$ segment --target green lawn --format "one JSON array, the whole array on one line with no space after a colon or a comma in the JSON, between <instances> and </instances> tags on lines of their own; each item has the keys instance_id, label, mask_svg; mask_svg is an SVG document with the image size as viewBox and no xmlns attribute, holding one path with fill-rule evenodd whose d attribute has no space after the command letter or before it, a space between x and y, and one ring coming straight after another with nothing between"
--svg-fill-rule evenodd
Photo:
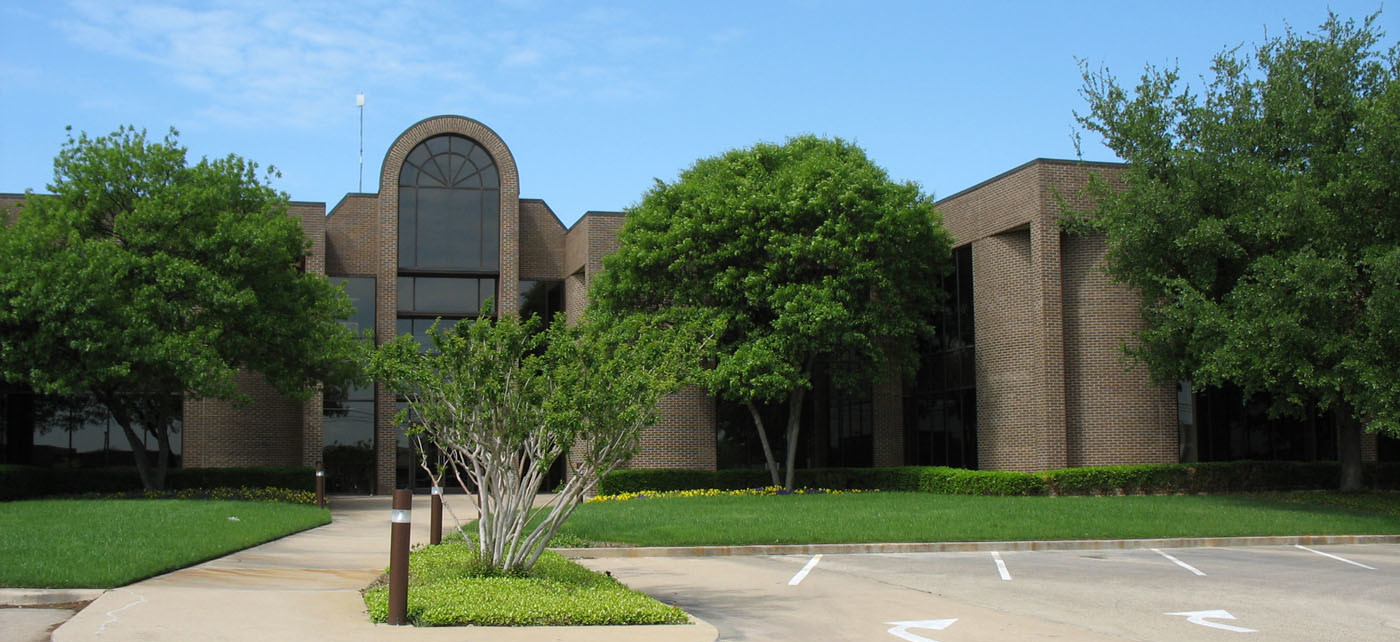
<instances>
[{"instance_id":1,"label":"green lawn","mask_svg":"<svg viewBox=\"0 0 1400 642\"><path fill-rule=\"evenodd\" d=\"M82 587L105 588L119 586L330 522L330 512L310 506L262 502L203 500L91 500L74 499L24 501L0 503L0 587Z\"/></svg>"},{"instance_id":2,"label":"green lawn","mask_svg":"<svg viewBox=\"0 0 1400 642\"><path fill-rule=\"evenodd\" d=\"M472 553L461 539L416 550L411 553L407 616L415 626L487 625L491 626L554 625L678 624L688 622L686 615L676 607L665 605L646 595L629 589L611 578L593 572L552 552L546 551L534 568L524 577L485 577L476 572L481 565L472 563ZM365 592L365 603L374 622L386 622L388 606L388 586L378 585Z\"/></svg>"},{"instance_id":3,"label":"green lawn","mask_svg":"<svg viewBox=\"0 0 1400 642\"><path fill-rule=\"evenodd\" d=\"M586 504L577 509L560 531L572 541L605 542L647 546L972 541L1349 534L1400 534L1400 494L1285 493L1247 496L1004 497L988 497L889 492L867 494L668 498Z\"/></svg>"}]
</instances>

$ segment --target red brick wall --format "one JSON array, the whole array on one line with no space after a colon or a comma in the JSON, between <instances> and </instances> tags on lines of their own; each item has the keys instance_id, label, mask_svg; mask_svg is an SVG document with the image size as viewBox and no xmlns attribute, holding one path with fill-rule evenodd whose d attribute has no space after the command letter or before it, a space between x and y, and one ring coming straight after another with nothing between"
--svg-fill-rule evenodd
<instances>
[{"instance_id":1,"label":"red brick wall","mask_svg":"<svg viewBox=\"0 0 1400 642\"><path fill-rule=\"evenodd\" d=\"M565 277L563 265L565 230L562 224L544 201L529 199L520 201L520 223L521 237L519 263L519 278L523 280L559 280Z\"/></svg>"},{"instance_id":2,"label":"red brick wall","mask_svg":"<svg viewBox=\"0 0 1400 642\"><path fill-rule=\"evenodd\" d=\"M1039 160L1023 165L938 203L946 224L959 243L973 244L979 451L980 468L1030 470L1094 464L1155 463L1178 460L1174 392L1148 385L1144 369L1124 363L1118 348L1140 324L1133 292L1110 283L1102 271L1103 240L1068 237L1059 232L1059 197L1076 207L1088 206L1082 191L1091 170L1116 179L1118 165Z\"/></svg>"},{"instance_id":3,"label":"red brick wall","mask_svg":"<svg viewBox=\"0 0 1400 642\"><path fill-rule=\"evenodd\" d=\"M375 276L379 270L378 259L380 225L378 220L379 202L377 195L367 194L350 194L333 208L325 222L326 236L326 273L341 276Z\"/></svg>"},{"instance_id":4,"label":"red brick wall","mask_svg":"<svg viewBox=\"0 0 1400 642\"><path fill-rule=\"evenodd\" d=\"M712 470L716 468L715 401L696 386L691 386L663 399L659 405L660 417L659 424L644 430L640 451L627 468L677 468Z\"/></svg>"},{"instance_id":5,"label":"red brick wall","mask_svg":"<svg viewBox=\"0 0 1400 642\"><path fill-rule=\"evenodd\" d=\"M893 362L885 373L883 378L872 383L873 461L874 466L899 466L904 464L903 386L899 365Z\"/></svg>"},{"instance_id":6,"label":"red brick wall","mask_svg":"<svg viewBox=\"0 0 1400 642\"><path fill-rule=\"evenodd\" d=\"M244 405L218 400L185 401L183 429L184 467L286 466L303 464L302 447L302 405L281 395L257 373L242 372L235 376L240 390L251 397L251 403Z\"/></svg>"},{"instance_id":7,"label":"red brick wall","mask_svg":"<svg viewBox=\"0 0 1400 642\"><path fill-rule=\"evenodd\" d=\"M1040 451L1044 428L1039 422L1042 402L1037 386L1036 317L1039 311L1030 274L1032 269L1030 232L1025 229L986 237L972 243L977 403L977 427L979 467L984 469L1031 470L1046 467Z\"/></svg>"},{"instance_id":8,"label":"red brick wall","mask_svg":"<svg viewBox=\"0 0 1400 642\"><path fill-rule=\"evenodd\" d=\"M1143 325L1133 293L1125 285L1113 283L1103 271L1105 244L1103 237L1067 237L1064 242L1064 308L1067 355L1066 383L1068 418L1069 466L1083 466L1134 463L1175 463L1179 460L1175 389L1151 385L1145 366L1125 358L1120 346Z\"/></svg>"}]
</instances>

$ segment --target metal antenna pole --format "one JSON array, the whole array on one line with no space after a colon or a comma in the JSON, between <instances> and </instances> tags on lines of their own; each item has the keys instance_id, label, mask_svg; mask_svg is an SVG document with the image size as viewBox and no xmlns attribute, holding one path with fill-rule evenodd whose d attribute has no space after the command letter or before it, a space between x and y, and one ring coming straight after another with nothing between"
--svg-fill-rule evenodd
<instances>
[{"instance_id":1,"label":"metal antenna pole","mask_svg":"<svg viewBox=\"0 0 1400 642\"><path fill-rule=\"evenodd\" d=\"M364 116L365 94L362 92L357 94L356 100L359 111L359 183L358 192L363 192L363 128Z\"/></svg>"}]
</instances>

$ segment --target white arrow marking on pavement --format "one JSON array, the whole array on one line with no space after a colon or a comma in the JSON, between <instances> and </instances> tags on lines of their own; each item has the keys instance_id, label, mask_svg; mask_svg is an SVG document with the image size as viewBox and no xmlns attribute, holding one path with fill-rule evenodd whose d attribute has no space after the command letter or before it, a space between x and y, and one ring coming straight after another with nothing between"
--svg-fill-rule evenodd
<instances>
[{"instance_id":1,"label":"white arrow marking on pavement","mask_svg":"<svg viewBox=\"0 0 1400 642\"><path fill-rule=\"evenodd\" d=\"M1205 610L1203 611L1165 613L1169 615L1185 616L1189 622L1207 627L1242 633L1258 632L1256 630L1208 621L1207 618L1232 620L1237 619L1225 610Z\"/></svg>"},{"instance_id":2,"label":"white arrow marking on pavement","mask_svg":"<svg viewBox=\"0 0 1400 642\"><path fill-rule=\"evenodd\" d=\"M949 619L887 622L885 624L895 625L886 632L909 642L939 642L935 640L911 633L906 629L915 628L937 630L944 630L957 621L956 617Z\"/></svg>"}]
</instances>

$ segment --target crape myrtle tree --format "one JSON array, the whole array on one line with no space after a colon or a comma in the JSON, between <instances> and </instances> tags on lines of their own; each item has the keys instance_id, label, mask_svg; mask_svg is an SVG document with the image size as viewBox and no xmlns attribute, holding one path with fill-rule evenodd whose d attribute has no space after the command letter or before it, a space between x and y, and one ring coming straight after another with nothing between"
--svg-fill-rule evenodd
<instances>
[{"instance_id":1,"label":"crape myrtle tree","mask_svg":"<svg viewBox=\"0 0 1400 642\"><path fill-rule=\"evenodd\" d=\"M323 277L302 271L309 244L298 222L286 213L286 198L259 179L256 165L235 156L189 164L173 130L161 141L149 140L144 132L125 127L105 137L70 136L55 161L55 174L47 196L28 192L17 218L0 231L0 380L26 385L40 394L89 395L105 406L130 443L144 487L162 488L170 457L170 435L180 411L180 399L245 400L233 377L241 368L257 371L282 393L305 400L322 381L341 381L356 377L360 349L356 337L338 322L352 311L347 298ZM158 443L154 462L149 461L144 438L149 434Z\"/></svg>"},{"instance_id":2,"label":"crape myrtle tree","mask_svg":"<svg viewBox=\"0 0 1400 642\"><path fill-rule=\"evenodd\" d=\"M604 259L605 270L591 288L589 298L606 311L664 315L675 305L692 309L724 327L709 355L702 382L712 395L746 406L753 418L774 485L793 486L802 405L817 365L827 362L834 385L851 392L888 373L893 362L911 372L917 365L916 340L932 333L931 320L941 297L939 283L951 262L950 240L931 201L915 184L894 182L856 146L841 140L802 135L783 144L761 144L698 161L671 184L659 181L628 214L619 235L620 249ZM780 469L758 406L771 402L787 402L786 457Z\"/></svg>"},{"instance_id":3,"label":"crape myrtle tree","mask_svg":"<svg viewBox=\"0 0 1400 642\"><path fill-rule=\"evenodd\" d=\"M559 318L541 332L539 318L522 321L513 315L459 323L448 331L428 330L431 347L425 350L407 334L379 347L370 362L369 372L408 402L399 417L409 435L432 444L439 451L444 468L429 471L436 479L449 474L477 504L477 537L480 559L502 574L531 569L561 525L600 478L630 459L637 451L643 429L655 423L659 399L682 386L698 367L700 352L708 342L693 324L659 324L644 318L608 318L588 313L576 327ZM541 483L555 460L567 452L567 479L546 507L532 508Z\"/></svg>"},{"instance_id":4,"label":"crape myrtle tree","mask_svg":"<svg viewBox=\"0 0 1400 642\"><path fill-rule=\"evenodd\" d=\"M1400 436L1400 163L1400 72L1396 47L1382 49L1375 15L1358 23L1331 15L1316 34L1300 35L1290 28L1246 55L1230 49L1215 57L1212 76L1198 93L1180 83L1176 69L1148 68L1135 88L1127 89L1105 70L1085 70L1083 91L1089 110L1076 118L1126 162L1120 191L1099 180L1090 187L1098 204L1075 224L1107 235L1109 273L1140 291L1146 327L1126 350L1144 362L1159 382L1188 379L1197 387L1237 384L1247 394L1268 393L1274 416L1331 410L1336 421L1344 490L1361 487L1360 436L1362 428Z\"/></svg>"}]
</instances>

